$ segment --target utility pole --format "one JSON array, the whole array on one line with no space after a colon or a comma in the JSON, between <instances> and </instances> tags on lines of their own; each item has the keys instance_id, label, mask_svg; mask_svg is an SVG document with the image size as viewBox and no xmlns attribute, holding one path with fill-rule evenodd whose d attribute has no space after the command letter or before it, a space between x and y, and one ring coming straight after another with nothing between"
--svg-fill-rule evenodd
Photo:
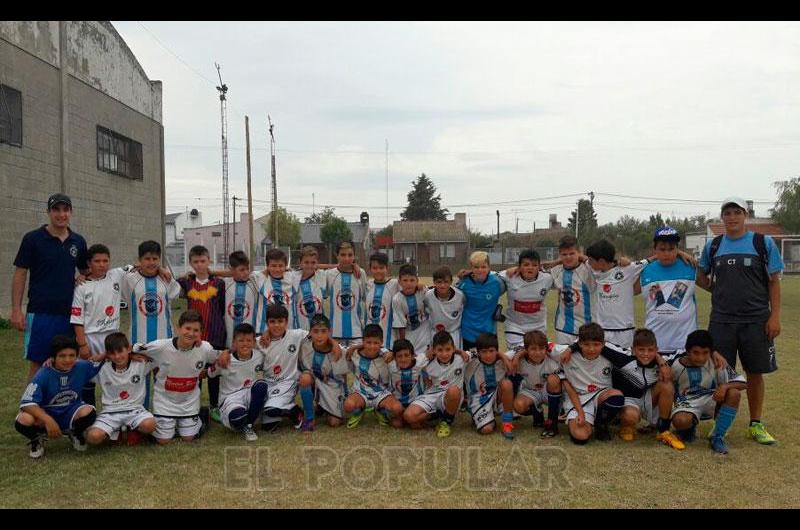
<instances>
[{"instance_id":1,"label":"utility pole","mask_svg":"<svg viewBox=\"0 0 800 530\"><path fill-rule=\"evenodd\" d=\"M232 199L233 207L233 219L232 223L233 227L232 232L232 251L237 250L236 245L236 227L237 223L236 218L236 200L240 200L234 195Z\"/></svg>"},{"instance_id":2,"label":"utility pole","mask_svg":"<svg viewBox=\"0 0 800 530\"><path fill-rule=\"evenodd\" d=\"M255 255L254 236L253 229L254 225L252 201L251 167L250 148L249 121L249 117L245 115L246 141L246 158L247 180L247 189L248 211L249 224L248 228L249 238L249 250L248 255L251 262L255 263Z\"/></svg>"},{"instance_id":3,"label":"utility pole","mask_svg":"<svg viewBox=\"0 0 800 530\"><path fill-rule=\"evenodd\" d=\"M577 204L576 215L575 232L575 236L577 240L579 233L580 211L580 199L578 199Z\"/></svg>"},{"instance_id":4,"label":"utility pole","mask_svg":"<svg viewBox=\"0 0 800 530\"><path fill-rule=\"evenodd\" d=\"M389 149L388 138L385 141L385 169L386 191L386 223L388 227L389 225L390 218L389 213L389 153Z\"/></svg>"},{"instance_id":5,"label":"utility pole","mask_svg":"<svg viewBox=\"0 0 800 530\"><path fill-rule=\"evenodd\" d=\"M215 63L221 85L216 87L219 93L221 118L221 140L222 162L222 177L223 229L224 262L226 263L230 252L229 203L228 162L227 127L227 112L226 95L228 88L222 81L220 65Z\"/></svg>"},{"instance_id":6,"label":"utility pole","mask_svg":"<svg viewBox=\"0 0 800 530\"><path fill-rule=\"evenodd\" d=\"M277 196L276 169L274 127L269 114L268 119L270 142L271 164L271 181L272 221L272 236L271 234L273 248L278 248L278 230L277 207L278 209Z\"/></svg>"},{"instance_id":7,"label":"utility pole","mask_svg":"<svg viewBox=\"0 0 800 530\"><path fill-rule=\"evenodd\" d=\"M315 194L316 193L312 192L312 215L315 215Z\"/></svg>"}]
</instances>

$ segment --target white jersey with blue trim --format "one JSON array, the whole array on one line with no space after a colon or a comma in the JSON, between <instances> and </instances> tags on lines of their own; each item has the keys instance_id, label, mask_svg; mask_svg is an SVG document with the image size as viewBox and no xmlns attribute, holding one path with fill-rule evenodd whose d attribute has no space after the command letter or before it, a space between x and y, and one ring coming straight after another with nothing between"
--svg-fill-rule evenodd
<instances>
[{"instance_id":1,"label":"white jersey with blue trim","mask_svg":"<svg viewBox=\"0 0 800 530\"><path fill-rule=\"evenodd\" d=\"M329 315L331 323L331 334L334 338L346 340L361 338L363 333L364 301L366 294L366 279L364 271L360 270L360 277L356 278L354 273L342 272L337 268L333 268L326 271L328 295Z\"/></svg>"},{"instance_id":2,"label":"white jersey with blue trim","mask_svg":"<svg viewBox=\"0 0 800 530\"><path fill-rule=\"evenodd\" d=\"M225 368L220 367L215 363L208 370L208 378L220 377L219 396L219 404L224 403L225 399L231 395L236 393L243 389L251 387L253 383L263 376L264 366L264 357L262 352L254 350L249 359L243 360L239 359L235 353L231 354L229 367Z\"/></svg>"},{"instance_id":3,"label":"white jersey with blue trim","mask_svg":"<svg viewBox=\"0 0 800 530\"><path fill-rule=\"evenodd\" d=\"M695 279L696 271L694 267L678 259L673 265L663 266L658 261L647 264L640 276L643 297L645 305L646 327L655 333L659 351L671 351L683 348L687 336L697 329L697 307L695 295L696 291Z\"/></svg>"},{"instance_id":4,"label":"white jersey with blue trim","mask_svg":"<svg viewBox=\"0 0 800 530\"><path fill-rule=\"evenodd\" d=\"M261 296L255 277L251 276L247 281L237 281L232 278L224 278L225 288L225 313L224 317L226 329L226 347L231 348L235 328L243 322L252 325L254 330L258 331L258 322Z\"/></svg>"},{"instance_id":5,"label":"white jersey with blue trim","mask_svg":"<svg viewBox=\"0 0 800 530\"><path fill-rule=\"evenodd\" d=\"M71 312L70 323L82 325L86 334L103 333L119 331L120 316L121 286L123 279L130 269L130 266L108 270L104 278L96 279L88 279L82 284L75 287Z\"/></svg>"},{"instance_id":6,"label":"white jersey with blue trim","mask_svg":"<svg viewBox=\"0 0 800 530\"><path fill-rule=\"evenodd\" d=\"M391 391L390 385L391 383L388 366L381 355L371 359L363 356L359 352L354 352L349 363L354 375L353 390L368 399L373 399L378 398L384 391Z\"/></svg>"},{"instance_id":7,"label":"white jersey with blue trim","mask_svg":"<svg viewBox=\"0 0 800 530\"><path fill-rule=\"evenodd\" d=\"M424 387L421 376L422 372L429 362L427 357L417 357L414 361L412 366L408 368L399 368L395 359L388 364L391 383L391 389L393 394L404 407L409 405L412 400L424 392Z\"/></svg>"},{"instance_id":8,"label":"white jersey with blue trim","mask_svg":"<svg viewBox=\"0 0 800 530\"><path fill-rule=\"evenodd\" d=\"M682 355L685 350L678 350L672 358L664 360L671 364L676 398L679 401L685 398L712 394L720 385L734 382L741 383L746 383L745 377L739 374L730 365L718 370L710 357L704 365L697 367L684 365L679 359L686 361L686 357Z\"/></svg>"},{"instance_id":9,"label":"white jersey with blue trim","mask_svg":"<svg viewBox=\"0 0 800 530\"><path fill-rule=\"evenodd\" d=\"M300 348L299 365L301 371L311 373L317 382L340 387L343 391L347 389L347 375L352 372L343 352L338 361L334 361L330 351L326 352L316 350L311 339L307 338L301 344Z\"/></svg>"},{"instance_id":10,"label":"white jersey with blue trim","mask_svg":"<svg viewBox=\"0 0 800 530\"><path fill-rule=\"evenodd\" d=\"M641 272L649 262L645 259L631 263L624 267L617 265L604 272L595 274L596 287L596 322L602 326L606 331L627 331L635 328L634 311L634 288Z\"/></svg>"},{"instance_id":11,"label":"white jersey with blue trim","mask_svg":"<svg viewBox=\"0 0 800 530\"><path fill-rule=\"evenodd\" d=\"M505 329L507 334L523 335L529 331L538 330L546 333L547 323L547 310L545 301L548 291L554 287L553 275L541 270L535 279L525 280L519 273L510 278L504 270L498 275L506 283L507 303Z\"/></svg>"},{"instance_id":12,"label":"white jersey with blue trim","mask_svg":"<svg viewBox=\"0 0 800 530\"><path fill-rule=\"evenodd\" d=\"M450 363L443 364L436 358L429 362L422 372L423 381L425 388L425 394L432 394L446 391L451 386L455 386L460 389L464 387L464 374L465 362L461 355L454 353Z\"/></svg>"},{"instance_id":13,"label":"white jersey with blue trim","mask_svg":"<svg viewBox=\"0 0 800 530\"><path fill-rule=\"evenodd\" d=\"M554 284L559 291L558 301L554 323L555 330L577 337L579 326L596 320L596 309L593 303L593 294L596 289L596 283L590 266L585 262L572 269L567 269L560 265L555 266L549 271L553 278Z\"/></svg>"},{"instance_id":14,"label":"white jersey with blue trim","mask_svg":"<svg viewBox=\"0 0 800 530\"><path fill-rule=\"evenodd\" d=\"M425 293L417 291L411 295L407 295L402 292L396 293L392 300L393 315L394 321L393 326L394 330L405 329L405 339L413 344L416 357L418 358L426 353L431 344L431 330L428 320L428 315L425 308ZM399 333L395 330L395 338L399 338Z\"/></svg>"},{"instance_id":15,"label":"white jersey with blue trim","mask_svg":"<svg viewBox=\"0 0 800 530\"><path fill-rule=\"evenodd\" d=\"M282 338L272 338L267 348L264 348L258 343L254 352L261 352L264 356L264 376L268 383L273 384L285 381L296 381L300 376L299 365L300 346L308 334L305 330L295 329L288 329Z\"/></svg>"},{"instance_id":16,"label":"white jersey with blue trim","mask_svg":"<svg viewBox=\"0 0 800 530\"><path fill-rule=\"evenodd\" d=\"M289 314L288 325L290 329L294 329L298 328L297 317L294 304L294 280L293 271L285 271L282 278L275 278L261 271L255 271L253 276L258 286L261 297L261 317L258 332L265 333L267 326L267 310L269 304L275 304L285 306Z\"/></svg>"},{"instance_id":17,"label":"white jersey with blue trim","mask_svg":"<svg viewBox=\"0 0 800 530\"><path fill-rule=\"evenodd\" d=\"M365 302L366 310L364 324L377 324L381 326L384 334L384 347L390 350L394 338L393 334L394 320L392 300L396 293L399 292L399 284L397 279L392 278L382 283L377 282L371 277L367 282Z\"/></svg>"},{"instance_id":18,"label":"white jersey with blue trim","mask_svg":"<svg viewBox=\"0 0 800 530\"><path fill-rule=\"evenodd\" d=\"M451 296L448 300L443 300L436 295L435 287L430 289L425 293L425 306L428 313L431 331L432 335L440 331L447 331L452 337L456 348L462 348L461 331L461 322L465 301L465 297L462 291L454 287L451 287Z\"/></svg>"},{"instance_id":19,"label":"white jersey with blue trim","mask_svg":"<svg viewBox=\"0 0 800 530\"><path fill-rule=\"evenodd\" d=\"M171 303L181 295L181 287L174 278L168 283L159 276L146 277L137 271L123 275L121 283L121 296L128 304L131 320L129 337L131 343L146 343L161 339L168 339L173 337L173 327L171 319Z\"/></svg>"},{"instance_id":20,"label":"white jersey with blue trim","mask_svg":"<svg viewBox=\"0 0 800 530\"><path fill-rule=\"evenodd\" d=\"M294 310L297 321L298 329L310 330L310 323L312 318L317 314L324 314L323 301L327 293L327 276L324 270L317 270L314 275L304 279L302 271L296 271L293 275L293 287L295 296L294 303Z\"/></svg>"},{"instance_id":21,"label":"white jersey with blue trim","mask_svg":"<svg viewBox=\"0 0 800 530\"><path fill-rule=\"evenodd\" d=\"M501 381L505 378L505 367L499 356L494 364L487 364L482 362L476 353L473 358L467 364L465 370L466 389L470 398L480 395L480 403L485 404L492 396L499 386Z\"/></svg>"},{"instance_id":22,"label":"white jersey with blue trim","mask_svg":"<svg viewBox=\"0 0 800 530\"><path fill-rule=\"evenodd\" d=\"M106 361L101 367L94 380L101 387L102 393L101 403L103 412L117 412L134 410L144 406L147 388L146 377L154 368L154 364L150 362L143 362L131 361L126 369L118 372L111 361Z\"/></svg>"}]
</instances>

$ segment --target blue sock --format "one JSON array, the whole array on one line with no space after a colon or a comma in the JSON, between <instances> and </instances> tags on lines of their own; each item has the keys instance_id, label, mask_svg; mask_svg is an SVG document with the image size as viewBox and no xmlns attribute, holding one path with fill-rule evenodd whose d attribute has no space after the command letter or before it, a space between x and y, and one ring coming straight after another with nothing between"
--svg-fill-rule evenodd
<instances>
[{"instance_id":1,"label":"blue sock","mask_svg":"<svg viewBox=\"0 0 800 530\"><path fill-rule=\"evenodd\" d=\"M351 412L351 416L357 416L361 414L362 414L363 410L360 408L356 408Z\"/></svg>"},{"instance_id":2,"label":"blue sock","mask_svg":"<svg viewBox=\"0 0 800 530\"><path fill-rule=\"evenodd\" d=\"M505 423L509 423L513 421L513 413L511 412L503 412L502 415L502 422Z\"/></svg>"},{"instance_id":3,"label":"blue sock","mask_svg":"<svg viewBox=\"0 0 800 530\"><path fill-rule=\"evenodd\" d=\"M300 388L300 394L303 407L305 421L310 421L314 419L314 413L313 392L311 386L305 386Z\"/></svg>"},{"instance_id":4,"label":"blue sock","mask_svg":"<svg viewBox=\"0 0 800 530\"><path fill-rule=\"evenodd\" d=\"M717 416L714 430L711 436L717 436L722 437L728 431L735 419L737 411L736 408L726 405L721 405L718 416Z\"/></svg>"},{"instance_id":5,"label":"blue sock","mask_svg":"<svg viewBox=\"0 0 800 530\"><path fill-rule=\"evenodd\" d=\"M229 423L234 430L241 431L244 426L248 423L248 411L242 407L238 407L229 413L228 420Z\"/></svg>"},{"instance_id":6,"label":"blue sock","mask_svg":"<svg viewBox=\"0 0 800 530\"><path fill-rule=\"evenodd\" d=\"M251 398L250 405L247 411L247 423L254 424L261 415L266 401L268 389L268 384L263 380L257 380L252 386L250 390L251 394Z\"/></svg>"}]
</instances>

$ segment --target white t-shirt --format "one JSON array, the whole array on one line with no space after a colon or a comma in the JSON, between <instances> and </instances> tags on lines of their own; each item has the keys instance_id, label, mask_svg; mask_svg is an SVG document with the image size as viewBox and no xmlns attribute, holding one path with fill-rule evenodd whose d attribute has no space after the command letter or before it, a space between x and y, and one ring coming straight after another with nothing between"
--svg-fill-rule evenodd
<instances>
[{"instance_id":1,"label":"white t-shirt","mask_svg":"<svg viewBox=\"0 0 800 530\"><path fill-rule=\"evenodd\" d=\"M301 344L308 334L304 329L289 329L282 338L271 340L269 346L264 349L258 344L253 352L261 352L264 356L264 375L267 382L273 384L285 381L296 381L300 374L298 367Z\"/></svg>"},{"instance_id":2,"label":"white t-shirt","mask_svg":"<svg viewBox=\"0 0 800 530\"><path fill-rule=\"evenodd\" d=\"M295 329L299 326L297 319L294 303L294 271L285 271L283 277L279 279L274 278L260 271L255 271L252 275L258 285L261 296L261 317L258 332L261 333L265 332L267 325L267 309L269 304L274 304L283 305L289 313L288 324L290 328Z\"/></svg>"},{"instance_id":3,"label":"white t-shirt","mask_svg":"<svg viewBox=\"0 0 800 530\"><path fill-rule=\"evenodd\" d=\"M219 403L222 404L227 397L251 386L256 380L260 379L260 375L263 371L264 358L263 353L257 351L253 351L251 357L246 360L240 360L235 354L231 354L229 368L222 368L215 364L208 371L208 378L220 377Z\"/></svg>"},{"instance_id":4,"label":"white t-shirt","mask_svg":"<svg viewBox=\"0 0 800 530\"><path fill-rule=\"evenodd\" d=\"M635 328L634 311L634 288L641 272L647 264L647 260L641 260L624 267L616 266L600 274L595 274L595 279L597 286L595 294L597 303L597 322L607 331L618 331L629 330Z\"/></svg>"},{"instance_id":5,"label":"white t-shirt","mask_svg":"<svg viewBox=\"0 0 800 530\"><path fill-rule=\"evenodd\" d=\"M401 292L396 293L392 299L393 317L393 326L395 330L405 328L405 339L413 344L416 357L418 358L426 353L431 343L431 330L428 320L428 315L425 309L425 293L417 291L412 295L406 295ZM399 338L399 332L395 332L395 338Z\"/></svg>"},{"instance_id":6,"label":"white t-shirt","mask_svg":"<svg viewBox=\"0 0 800 530\"><path fill-rule=\"evenodd\" d=\"M88 280L75 288L71 312L70 323L82 325L86 334L115 332L119 330L120 318L121 285L124 277L127 273L128 267L110 269L104 278Z\"/></svg>"},{"instance_id":7,"label":"white t-shirt","mask_svg":"<svg viewBox=\"0 0 800 530\"><path fill-rule=\"evenodd\" d=\"M148 343L161 339L170 339L173 335L173 330L171 318L171 303L181 295L181 287L174 278L167 284L160 276L146 277L137 271L123 276L121 283L121 297L128 303L131 319L131 327L129 335L131 343Z\"/></svg>"},{"instance_id":8,"label":"white t-shirt","mask_svg":"<svg viewBox=\"0 0 800 530\"><path fill-rule=\"evenodd\" d=\"M541 270L535 279L529 281L522 278L521 274L516 274L512 278L508 278L506 271L502 271L499 275L506 285L507 293L507 305L505 327L505 333L510 334L523 335L529 331L538 330L546 333L547 321L547 311L545 301L548 291L554 287L554 281L552 275Z\"/></svg>"},{"instance_id":9,"label":"white t-shirt","mask_svg":"<svg viewBox=\"0 0 800 530\"><path fill-rule=\"evenodd\" d=\"M327 293L329 308L329 316L331 323L331 335L338 339L352 339L361 338L363 333L364 311L363 307L366 294L366 276L363 269L360 274L360 278L356 278L354 274L341 272L336 268L326 270L327 286Z\"/></svg>"},{"instance_id":10,"label":"white t-shirt","mask_svg":"<svg viewBox=\"0 0 800 530\"><path fill-rule=\"evenodd\" d=\"M225 307L226 347L231 348L235 328L242 323L247 323L253 326L254 330L258 331L258 321L261 296L256 279L252 275L247 281L236 281L232 278L224 278L225 288Z\"/></svg>"},{"instance_id":11,"label":"white t-shirt","mask_svg":"<svg viewBox=\"0 0 800 530\"><path fill-rule=\"evenodd\" d=\"M447 331L452 337L457 348L462 348L461 333L461 320L465 301L465 297L462 291L451 286L453 297L447 300L443 300L437 297L434 287L425 293L425 306L429 315L429 319L432 335L440 331Z\"/></svg>"},{"instance_id":12,"label":"white t-shirt","mask_svg":"<svg viewBox=\"0 0 800 530\"><path fill-rule=\"evenodd\" d=\"M310 320L317 314L323 314L323 299L325 298L327 289L327 276L324 270L317 270L314 275L304 280L302 271L295 271L292 276L295 296L294 305L294 309L297 320L298 329L310 330Z\"/></svg>"},{"instance_id":13,"label":"white t-shirt","mask_svg":"<svg viewBox=\"0 0 800 530\"><path fill-rule=\"evenodd\" d=\"M596 283L590 266L585 262L572 269L565 269L562 264L554 267L549 271L553 278L555 287L559 290L559 297L554 322L555 330L576 336L581 325L596 320L596 304L593 294L596 288Z\"/></svg>"},{"instance_id":14,"label":"white t-shirt","mask_svg":"<svg viewBox=\"0 0 800 530\"><path fill-rule=\"evenodd\" d=\"M364 325L371 324L377 324L381 326L384 334L384 346L388 349L392 348L393 334L393 328L396 327L394 318L393 305L393 298L399 291L399 284L396 278L392 278L383 283L376 283L374 279L370 278L367 283L365 303L366 309Z\"/></svg>"},{"instance_id":15,"label":"white t-shirt","mask_svg":"<svg viewBox=\"0 0 800 530\"><path fill-rule=\"evenodd\" d=\"M101 401L102 405L102 412L114 412L134 410L144 406L146 394L146 377L154 367L152 362L141 362L131 361L126 370L120 372L115 369L112 362L106 361L100 369L94 380L101 387L102 395Z\"/></svg>"},{"instance_id":16,"label":"white t-shirt","mask_svg":"<svg viewBox=\"0 0 800 530\"><path fill-rule=\"evenodd\" d=\"M423 381L426 387L424 393L429 394L446 391L451 385L461 389L464 385L464 378L465 362L461 355L455 353L450 363L443 365L435 358L426 365L422 372ZM431 386L427 386L429 382Z\"/></svg>"}]
</instances>

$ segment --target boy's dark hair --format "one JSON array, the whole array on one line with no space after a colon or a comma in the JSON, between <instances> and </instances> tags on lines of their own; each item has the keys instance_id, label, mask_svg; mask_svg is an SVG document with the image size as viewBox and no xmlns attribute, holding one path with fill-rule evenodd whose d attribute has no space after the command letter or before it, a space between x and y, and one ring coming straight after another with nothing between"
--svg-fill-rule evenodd
<instances>
[{"instance_id":1,"label":"boy's dark hair","mask_svg":"<svg viewBox=\"0 0 800 530\"><path fill-rule=\"evenodd\" d=\"M330 329L331 327L330 319L324 314L319 313L314 315L310 321L310 325L309 328L312 328L320 326Z\"/></svg>"},{"instance_id":2,"label":"boy's dark hair","mask_svg":"<svg viewBox=\"0 0 800 530\"><path fill-rule=\"evenodd\" d=\"M443 330L438 332L432 337L431 347L442 346L449 344L451 344L455 347L453 339L449 332Z\"/></svg>"},{"instance_id":3,"label":"boy's dark hair","mask_svg":"<svg viewBox=\"0 0 800 530\"><path fill-rule=\"evenodd\" d=\"M105 245L101 244L94 244L88 248L87 253L87 259L90 260L97 254L107 254L110 258L110 252L109 248Z\"/></svg>"},{"instance_id":4,"label":"boy's dark hair","mask_svg":"<svg viewBox=\"0 0 800 530\"><path fill-rule=\"evenodd\" d=\"M318 252L316 248L312 246L308 245L309 246L305 246L301 249L300 256L301 261L303 257L318 257Z\"/></svg>"},{"instance_id":5,"label":"boy's dark hair","mask_svg":"<svg viewBox=\"0 0 800 530\"><path fill-rule=\"evenodd\" d=\"M289 315L288 309L284 305L280 304L270 303L267 307L267 320L274 319L284 319L288 321Z\"/></svg>"},{"instance_id":6,"label":"boy's dark hair","mask_svg":"<svg viewBox=\"0 0 800 530\"><path fill-rule=\"evenodd\" d=\"M686 340L685 349L688 353L693 347L707 348L713 351L714 347L714 343L712 335L706 330L702 330L698 329L689 334Z\"/></svg>"},{"instance_id":7,"label":"boy's dark hair","mask_svg":"<svg viewBox=\"0 0 800 530\"><path fill-rule=\"evenodd\" d=\"M572 235L565 235L559 240L558 249L560 250L564 250L572 248L578 248L578 241L576 237Z\"/></svg>"},{"instance_id":8,"label":"boy's dark hair","mask_svg":"<svg viewBox=\"0 0 800 530\"><path fill-rule=\"evenodd\" d=\"M399 268L398 273L398 278L405 276L412 276L417 277L417 270L414 265L409 263L405 263Z\"/></svg>"},{"instance_id":9,"label":"boy's dark hair","mask_svg":"<svg viewBox=\"0 0 800 530\"><path fill-rule=\"evenodd\" d=\"M441 281L452 280L453 275L449 267L445 266L438 267L433 273L433 281Z\"/></svg>"},{"instance_id":10,"label":"boy's dark hair","mask_svg":"<svg viewBox=\"0 0 800 530\"><path fill-rule=\"evenodd\" d=\"M79 350L79 346L76 339L73 337L65 335L55 335L50 342L50 357L55 359L57 353L65 349L73 349L77 353Z\"/></svg>"},{"instance_id":11,"label":"boy's dark hair","mask_svg":"<svg viewBox=\"0 0 800 530\"><path fill-rule=\"evenodd\" d=\"M116 352L127 349L130 345L129 341L127 337L124 333L120 332L113 332L107 336L104 340L104 344L106 352Z\"/></svg>"},{"instance_id":12,"label":"boy's dark hair","mask_svg":"<svg viewBox=\"0 0 800 530\"><path fill-rule=\"evenodd\" d=\"M272 248L266 252L265 257L267 265L272 261L281 261L285 264L288 264L288 260L286 254L280 249L276 248Z\"/></svg>"},{"instance_id":13,"label":"boy's dark hair","mask_svg":"<svg viewBox=\"0 0 800 530\"><path fill-rule=\"evenodd\" d=\"M523 344L526 349L530 347L531 345L535 345L543 348L547 348L548 342L546 335L542 331L538 330L533 330L524 334L523 339Z\"/></svg>"},{"instance_id":14,"label":"boy's dark hair","mask_svg":"<svg viewBox=\"0 0 800 530\"><path fill-rule=\"evenodd\" d=\"M382 266L389 267L388 255L384 253L378 252L374 252L376 253L371 254L369 258L369 263L370 265L374 262Z\"/></svg>"},{"instance_id":15,"label":"boy's dark hair","mask_svg":"<svg viewBox=\"0 0 800 530\"><path fill-rule=\"evenodd\" d=\"M232 252L229 256L229 266L232 268L238 267L242 265L246 265L249 266L250 264L249 258L247 256L242 250Z\"/></svg>"},{"instance_id":16,"label":"boy's dark hair","mask_svg":"<svg viewBox=\"0 0 800 530\"><path fill-rule=\"evenodd\" d=\"M199 256L206 256L210 257L209 250L204 246L200 245L196 245L190 248L188 257L190 261L192 257Z\"/></svg>"},{"instance_id":17,"label":"boy's dark hair","mask_svg":"<svg viewBox=\"0 0 800 530\"><path fill-rule=\"evenodd\" d=\"M234 338L240 335L250 335L255 336L256 332L252 325L248 323L241 323L234 328L233 333Z\"/></svg>"},{"instance_id":18,"label":"boy's dark hair","mask_svg":"<svg viewBox=\"0 0 800 530\"><path fill-rule=\"evenodd\" d=\"M475 342L476 346L476 350L479 352L486 349L492 348L499 349L498 337L494 334L486 333L480 333L477 338Z\"/></svg>"},{"instance_id":19,"label":"boy's dark hair","mask_svg":"<svg viewBox=\"0 0 800 530\"><path fill-rule=\"evenodd\" d=\"M342 241L336 244L335 251L337 255L344 249L348 248L353 250L353 252L355 252L355 248L352 242L348 241Z\"/></svg>"},{"instance_id":20,"label":"boy's dark hair","mask_svg":"<svg viewBox=\"0 0 800 530\"><path fill-rule=\"evenodd\" d=\"M376 324L369 324L364 327L363 338L374 338L383 339L383 331L380 325Z\"/></svg>"},{"instance_id":21,"label":"boy's dark hair","mask_svg":"<svg viewBox=\"0 0 800 530\"><path fill-rule=\"evenodd\" d=\"M197 311L193 309L190 309L183 312L180 316L178 325L180 327L187 323L199 323L202 329L204 326L203 320L201 314Z\"/></svg>"},{"instance_id":22,"label":"boy's dark hair","mask_svg":"<svg viewBox=\"0 0 800 530\"><path fill-rule=\"evenodd\" d=\"M141 243L138 247L138 257L141 258L150 253L158 255L160 258L161 254L161 245L157 241L149 240Z\"/></svg>"},{"instance_id":23,"label":"boy's dark hair","mask_svg":"<svg viewBox=\"0 0 800 530\"><path fill-rule=\"evenodd\" d=\"M406 339L398 339L393 343L392 348L392 352L396 354L403 350L409 350L413 356L415 353L413 343Z\"/></svg>"},{"instance_id":24,"label":"boy's dark hair","mask_svg":"<svg viewBox=\"0 0 800 530\"><path fill-rule=\"evenodd\" d=\"M594 341L604 343L605 339L603 328L598 324L594 322L588 323L581 326L578 331L578 341L583 342Z\"/></svg>"},{"instance_id":25,"label":"boy's dark hair","mask_svg":"<svg viewBox=\"0 0 800 530\"><path fill-rule=\"evenodd\" d=\"M602 239L590 245L586 250L586 255L591 258L597 260L603 259L607 262L613 262L615 259L616 251L614 245L605 239Z\"/></svg>"},{"instance_id":26,"label":"boy's dark hair","mask_svg":"<svg viewBox=\"0 0 800 530\"><path fill-rule=\"evenodd\" d=\"M522 265L523 260L530 260L539 263L541 262L541 258L537 251L530 249L526 249L519 254L518 261L518 265Z\"/></svg>"},{"instance_id":27,"label":"boy's dark hair","mask_svg":"<svg viewBox=\"0 0 800 530\"><path fill-rule=\"evenodd\" d=\"M657 340L655 335L653 331L645 328L641 328L636 330L634 334L632 346L635 347L657 346Z\"/></svg>"}]
</instances>

